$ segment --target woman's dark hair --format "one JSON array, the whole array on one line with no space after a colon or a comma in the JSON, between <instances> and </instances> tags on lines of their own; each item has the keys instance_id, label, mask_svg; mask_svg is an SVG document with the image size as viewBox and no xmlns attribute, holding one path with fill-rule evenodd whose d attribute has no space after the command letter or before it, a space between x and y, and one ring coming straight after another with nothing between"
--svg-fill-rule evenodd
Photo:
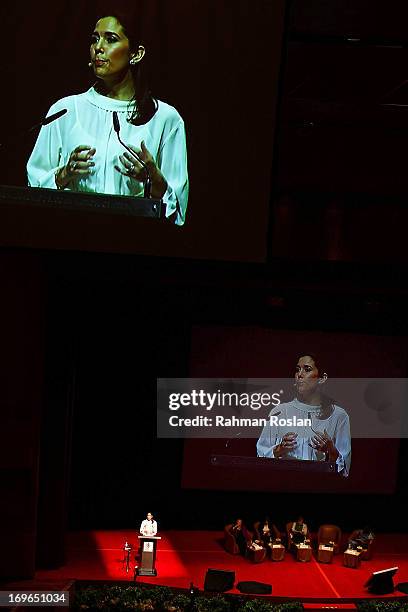
<instances>
[{"instance_id":1,"label":"woman's dark hair","mask_svg":"<svg viewBox=\"0 0 408 612\"><path fill-rule=\"evenodd\" d=\"M135 88L135 96L129 101L127 121L134 125L142 125L148 122L156 112L158 107L157 101L151 94L142 67L142 62L137 62L135 65L129 64L129 68L133 77ZM140 44L140 33L137 26L139 21L126 12L114 10L115 11L106 11L95 19L96 22L104 17L112 17L116 19L122 27L125 34L129 40L130 50L136 50Z\"/></svg>"},{"instance_id":2,"label":"woman's dark hair","mask_svg":"<svg viewBox=\"0 0 408 612\"><path fill-rule=\"evenodd\" d=\"M326 372L325 371L324 367L320 359L315 352L305 352L300 354L299 355L299 359L302 357L311 357L313 360L315 365L319 372L319 376Z\"/></svg>"},{"instance_id":3,"label":"woman's dark hair","mask_svg":"<svg viewBox=\"0 0 408 612\"><path fill-rule=\"evenodd\" d=\"M322 412L325 417L329 415L333 412L334 408L334 399L322 392L320 394ZM321 361L315 352L304 352L299 355L299 359L307 356L312 358L320 376L322 376L325 372L324 365L323 367Z\"/></svg>"}]
</instances>

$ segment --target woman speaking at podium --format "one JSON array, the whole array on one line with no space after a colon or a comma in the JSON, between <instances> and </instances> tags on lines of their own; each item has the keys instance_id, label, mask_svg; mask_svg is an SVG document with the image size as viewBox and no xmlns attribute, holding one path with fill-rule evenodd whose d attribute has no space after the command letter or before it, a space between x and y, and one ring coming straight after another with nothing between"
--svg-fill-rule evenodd
<instances>
[{"instance_id":1,"label":"woman speaking at podium","mask_svg":"<svg viewBox=\"0 0 408 612\"><path fill-rule=\"evenodd\" d=\"M110 12L98 19L91 37L90 64L97 82L86 92L61 99L50 108L49 115L65 109L67 113L42 128L27 165L29 186L122 195L143 196L145 179L151 177L151 197L162 198L166 205L166 215L179 225L184 223L188 197L188 182L186 144L184 122L175 108L152 97L143 79L141 67L145 51L133 29L133 22L124 15ZM119 142L119 137L129 150Z\"/></svg>"},{"instance_id":2,"label":"woman speaking at podium","mask_svg":"<svg viewBox=\"0 0 408 612\"><path fill-rule=\"evenodd\" d=\"M330 461L336 464L338 473L348 477L351 463L351 442L349 418L345 410L337 405L326 395L321 391L327 379L327 374L322 370L316 356L308 354L300 357L297 363L295 373L295 381L296 397L290 402L281 404L273 409L269 415L279 415L279 420L300 422L300 426L296 428L291 425L271 425L269 421L265 426L257 442L257 456L262 457L319 461ZM311 421L311 425L302 425L305 420Z\"/></svg>"},{"instance_id":3,"label":"woman speaking at podium","mask_svg":"<svg viewBox=\"0 0 408 612\"><path fill-rule=\"evenodd\" d=\"M147 515L146 519L143 520L140 527L140 534L144 536L149 537L156 536L157 532L157 522L153 519L153 514L149 512Z\"/></svg>"}]
</instances>

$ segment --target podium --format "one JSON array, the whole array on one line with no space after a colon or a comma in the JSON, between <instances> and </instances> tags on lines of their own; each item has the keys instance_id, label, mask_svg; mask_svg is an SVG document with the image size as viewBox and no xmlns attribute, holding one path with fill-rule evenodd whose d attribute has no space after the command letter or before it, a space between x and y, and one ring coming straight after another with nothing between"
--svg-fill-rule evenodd
<instances>
[{"instance_id":1,"label":"podium","mask_svg":"<svg viewBox=\"0 0 408 612\"><path fill-rule=\"evenodd\" d=\"M157 541L162 538L158 536L140 536L139 534L138 538L141 544L141 565L137 569L136 574L139 576L157 576L157 571L155 568L156 553Z\"/></svg>"},{"instance_id":2,"label":"podium","mask_svg":"<svg viewBox=\"0 0 408 612\"><path fill-rule=\"evenodd\" d=\"M0 208L6 208L11 213L13 209L32 208L39 208L62 209L81 212L94 211L138 217L164 218L166 213L166 205L159 199L138 197L126 195L118 195L89 192L81 192L33 187L20 187L0 185Z\"/></svg>"},{"instance_id":3,"label":"podium","mask_svg":"<svg viewBox=\"0 0 408 612\"><path fill-rule=\"evenodd\" d=\"M170 230L163 227L174 225L166 221L166 204L158 199L93 193L32 187L26 188L0 185L0 243L2 247L91 251L128 252L128 253L141 252L140 236L144 245L159 231L161 237Z\"/></svg>"},{"instance_id":4,"label":"podium","mask_svg":"<svg viewBox=\"0 0 408 612\"><path fill-rule=\"evenodd\" d=\"M325 461L300 460L292 459L279 459L259 457L238 456L230 455L212 454L210 457L210 463L212 467L226 468L241 468L258 473L260 470L271 471L284 471L314 473L318 473L337 474L337 467L335 462Z\"/></svg>"}]
</instances>

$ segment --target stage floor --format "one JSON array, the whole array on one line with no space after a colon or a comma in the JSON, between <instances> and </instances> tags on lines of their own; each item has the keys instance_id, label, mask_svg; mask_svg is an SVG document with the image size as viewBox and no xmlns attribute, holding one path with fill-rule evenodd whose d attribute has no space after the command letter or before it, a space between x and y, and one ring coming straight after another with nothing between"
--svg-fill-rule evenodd
<instances>
[{"instance_id":1,"label":"stage floor","mask_svg":"<svg viewBox=\"0 0 408 612\"><path fill-rule=\"evenodd\" d=\"M253 564L244 558L227 553L223 548L222 532L204 531L166 531L159 534L162 538L158 544L156 568L159 574L155 578L147 577L136 579L140 582L184 588L188 588L191 582L202 590L207 568L235 570L236 581L254 580L273 584L272 597L300 599L304 602L322 600L341 603L360 598L371 597L363 587L372 572L398 565L399 569L393 583L408 582L408 534L381 534L377 536L372 560L362 562L358 570L342 566L343 554L336 555L332 564L319 564L314 557L307 563L297 562L288 552L282 562L265 561L259 564ZM126 540L135 548L138 544L136 531L131 530L113 531L74 532L67 535L67 562L61 569L36 572L36 582L68 581L72 579L91 580L133 580L134 561L128 574L123 561L123 546ZM404 595L396 591L393 596ZM235 589L230 593L238 593Z\"/></svg>"}]
</instances>

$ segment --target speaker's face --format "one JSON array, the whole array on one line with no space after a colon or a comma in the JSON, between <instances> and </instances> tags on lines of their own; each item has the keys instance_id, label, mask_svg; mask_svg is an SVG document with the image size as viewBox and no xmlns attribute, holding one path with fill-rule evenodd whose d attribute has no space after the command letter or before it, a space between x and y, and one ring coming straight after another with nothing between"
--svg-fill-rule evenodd
<instances>
[{"instance_id":1,"label":"speaker's face","mask_svg":"<svg viewBox=\"0 0 408 612\"><path fill-rule=\"evenodd\" d=\"M123 78L125 73L129 70L129 62L131 58L129 41L123 30L122 26L115 17L104 17L97 22L91 40L90 55L95 74L100 79L111 82Z\"/></svg>"},{"instance_id":2,"label":"speaker's face","mask_svg":"<svg viewBox=\"0 0 408 612\"><path fill-rule=\"evenodd\" d=\"M319 372L313 359L311 356L302 356L298 361L295 370L295 383L298 395L302 397L306 397L316 392L319 379Z\"/></svg>"}]
</instances>

